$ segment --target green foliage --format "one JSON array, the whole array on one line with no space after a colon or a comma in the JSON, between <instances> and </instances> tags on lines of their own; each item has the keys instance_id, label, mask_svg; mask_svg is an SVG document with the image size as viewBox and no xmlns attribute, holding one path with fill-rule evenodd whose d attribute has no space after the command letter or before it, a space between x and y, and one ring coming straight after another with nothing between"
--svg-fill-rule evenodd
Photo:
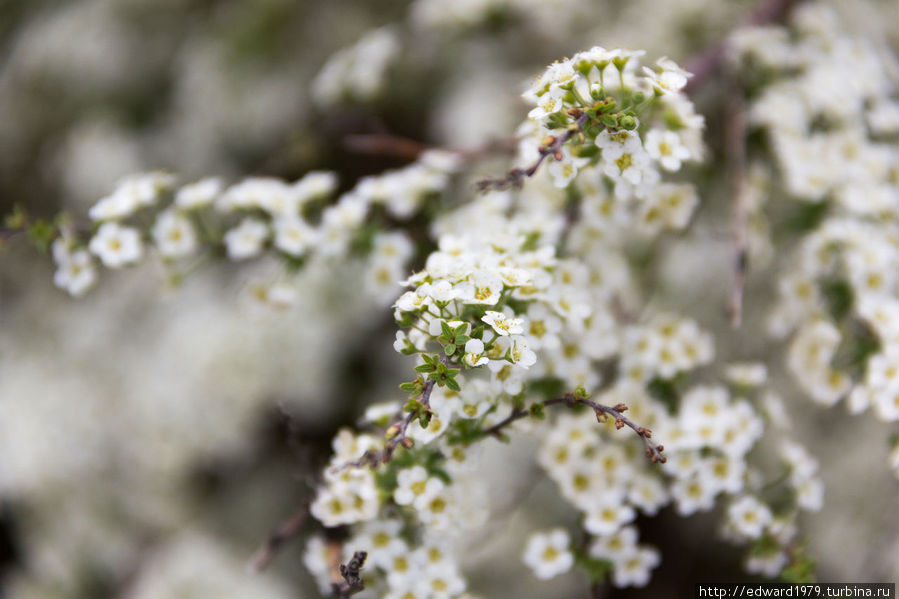
<instances>
[{"instance_id":1,"label":"green foliage","mask_svg":"<svg viewBox=\"0 0 899 599\"><path fill-rule=\"evenodd\" d=\"M656 377L651 380L647 386L647 391L650 396L662 402L670 408L675 408L679 401L680 395L675 379L663 379Z\"/></svg>"},{"instance_id":2,"label":"green foliage","mask_svg":"<svg viewBox=\"0 0 899 599\"><path fill-rule=\"evenodd\" d=\"M795 202L791 204L795 207L784 221L783 226L789 232L799 234L807 233L817 228L829 213L830 205L828 202Z\"/></svg>"},{"instance_id":3,"label":"green foliage","mask_svg":"<svg viewBox=\"0 0 899 599\"><path fill-rule=\"evenodd\" d=\"M434 380L438 386L445 386L450 389L459 392L461 388L455 378L461 370L458 368L452 368L443 362L440 357L435 354L422 354L425 363L415 367L415 371L426 374L429 380ZM446 328L452 332L448 325Z\"/></svg>"},{"instance_id":4,"label":"green foliage","mask_svg":"<svg viewBox=\"0 0 899 599\"><path fill-rule=\"evenodd\" d=\"M819 281L819 287L823 296L828 309L834 320L839 321L843 320L849 313L852 307L854 300L854 294L851 286L845 279L836 277L831 277L823 280Z\"/></svg>"},{"instance_id":5,"label":"green foliage","mask_svg":"<svg viewBox=\"0 0 899 599\"><path fill-rule=\"evenodd\" d=\"M610 574L613 567L612 562L594 558L588 554L586 550L582 548L574 548L573 551L575 558L575 565L583 570L587 576L591 584L603 582L607 579Z\"/></svg>"},{"instance_id":6,"label":"green foliage","mask_svg":"<svg viewBox=\"0 0 899 599\"><path fill-rule=\"evenodd\" d=\"M468 325L464 323L459 325L454 329L449 326L446 321L441 321L441 334L437 339L438 343L442 346L446 356L451 356L463 349L465 344L470 338L466 333Z\"/></svg>"},{"instance_id":7,"label":"green foliage","mask_svg":"<svg viewBox=\"0 0 899 599\"><path fill-rule=\"evenodd\" d=\"M30 218L25 209L20 205L16 205L13 210L4 220L4 226L11 231L24 231L33 246L43 253L47 252L51 244L59 236L59 228L64 218L61 214L50 221L38 218Z\"/></svg>"},{"instance_id":8,"label":"green foliage","mask_svg":"<svg viewBox=\"0 0 899 599\"><path fill-rule=\"evenodd\" d=\"M780 577L784 582L799 583L807 583L815 581L815 572L816 564L815 560L808 556L804 547L799 547L792 550L791 561L781 573Z\"/></svg>"}]
</instances>

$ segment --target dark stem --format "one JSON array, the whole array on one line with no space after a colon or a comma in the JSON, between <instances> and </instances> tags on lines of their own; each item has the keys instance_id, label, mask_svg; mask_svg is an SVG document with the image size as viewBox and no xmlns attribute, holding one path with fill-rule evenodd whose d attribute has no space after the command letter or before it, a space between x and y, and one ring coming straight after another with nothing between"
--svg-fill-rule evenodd
<instances>
[{"instance_id":1,"label":"dark stem","mask_svg":"<svg viewBox=\"0 0 899 599\"><path fill-rule=\"evenodd\" d=\"M652 431L632 421L622 414L628 409L625 404L620 403L613 407L598 403L586 398L579 398L570 393L561 397L544 400L540 402L544 407L563 404L569 407L584 405L594 410L598 420L608 417L613 419L618 430L624 427L631 428L644 442L647 457L654 463L664 463L668 460L662 453L665 448L661 445L655 445L651 440ZM509 414L505 419L481 431L482 436L494 436L502 439L502 431L513 422L532 415L531 411L524 409L518 409Z\"/></svg>"},{"instance_id":2,"label":"dark stem","mask_svg":"<svg viewBox=\"0 0 899 599\"><path fill-rule=\"evenodd\" d=\"M742 321L744 292L748 268L747 223L748 216L746 203L747 185L745 170L746 159L745 150L745 138L746 134L745 111L741 87L736 77L731 77L731 86L726 109L725 138L724 143L732 185L733 201L733 263L734 273L729 305L730 318L732 327L738 328Z\"/></svg>"},{"instance_id":3,"label":"dark stem","mask_svg":"<svg viewBox=\"0 0 899 599\"><path fill-rule=\"evenodd\" d=\"M297 535L308 517L308 506L303 506L273 532L263 545L254 555L248 563L248 570L253 573L259 573L267 567L284 543Z\"/></svg>"},{"instance_id":4,"label":"dark stem","mask_svg":"<svg viewBox=\"0 0 899 599\"><path fill-rule=\"evenodd\" d=\"M581 133L589 117L588 113L584 112L578 116L574 124L562 136L551 136L539 149L540 154L536 161L527 168L514 168L501 177L489 177L482 179L477 182L478 191L498 190L507 189L511 187L520 188L525 178L533 177L547 157L551 156L556 160L562 160L561 150L564 144L577 134Z\"/></svg>"},{"instance_id":5,"label":"dark stem","mask_svg":"<svg viewBox=\"0 0 899 599\"><path fill-rule=\"evenodd\" d=\"M358 459L344 464L333 470L337 472L350 468L366 466L375 468L390 461L396 448L400 445L408 449L412 446L412 440L406 436L407 429L415 417L415 412L410 412L387 428L393 434L382 450L368 450ZM418 401L426 408L429 408L429 399L435 384L435 380L428 380L425 384Z\"/></svg>"}]
</instances>

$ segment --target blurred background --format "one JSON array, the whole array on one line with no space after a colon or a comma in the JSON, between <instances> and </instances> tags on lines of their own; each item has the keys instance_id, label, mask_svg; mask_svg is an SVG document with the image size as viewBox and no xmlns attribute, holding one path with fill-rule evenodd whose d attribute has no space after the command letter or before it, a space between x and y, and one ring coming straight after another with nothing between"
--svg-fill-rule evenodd
<instances>
[{"instance_id":1,"label":"blurred background","mask_svg":"<svg viewBox=\"0 0 899 599\"><path fill-rule=\"evenodd\" d=\"M16 239L0 252L0 598L315 597L319 594L301 564L302 540L287 545L267 572L249 576L244 565L269 532L308 499L337 429L354 423L369 403L392 398L409 365L390 351L394 330L390 310L352 292L360 265L302 272L300 306L286 314L258 311L247 298L247 286L276 267L264 259L242 267L205 265L174 288L154 261L107 275L87 297L75 301L52 285L53 261ZM724 37L758 4L758 0L412 0L0 0L0 215L18 205L47 218L63 210L81 216L125 174L164 167L186 181L216 174L232 181L252 174L296 179L313 168L337 171L343 191L361 177L410 162L409 156L360 152L346 138L360 134L392 134L434 146L470 147L510 135L528 112L519 92L552 60L591 46L642 48L652 57L666 55L682 63ZM819 562L819 579L827 581L897 580L899 564L899 485L887 470L887 429L868 415L850 419L800 401L790 402L797 434L822 463L826 507L804 523L810 552ZM465 562L473 592L485 597L583 597L588 585L577 573L539 584L519 561L522 539L534 528L574 518L533 465L526 440L514 450L493 446L484 458L485 475L502 472L493 502L519 507L510 515L496 516ZM678 519L671 509L640 523L641 540L658 546L664 559L648 590L607 591L608 596L691 597L695 581L751 579L740 572L741 551L715 539L717 513ZM899 4L894 0L832 2L849 31L899 49ZM352 89L333 84L324 68L342 49L354 47L381 55ZM697 298L723 298L726 257L706 268L701 278L664 282L685 306ZM720 159L720 104L714 81L695 100L707 118L711 165ZM680 256L698 256L728 247L725 237L686 248ZM724 190L701 197L712 213L728 201ZM724 330L724 316L709 318Z\"/></svg>"}]
</instances>

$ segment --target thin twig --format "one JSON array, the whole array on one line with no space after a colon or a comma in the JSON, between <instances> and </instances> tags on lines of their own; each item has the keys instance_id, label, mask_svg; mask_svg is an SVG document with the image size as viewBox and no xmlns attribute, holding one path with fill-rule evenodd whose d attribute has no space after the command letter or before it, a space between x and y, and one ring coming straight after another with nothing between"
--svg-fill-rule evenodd
<instances>
[{"instance_id":1,"label":"thin twig","mask_svg":"<svg viewBox=\"0 0 899 599\"><path fill-rule=\"evenodd\" d=\"M574 136L581 133L589 117L587 111L579 114L574 124L567 129L565 133L560 136L549 136L539 148L539 158L527 168L514 168L501 177L486 177L477 182L478 191L498 190L521 187L525 178L533 177L547 157L551 156L557 161L562 159L562 146Z\"/></svg>"},{"instance_id":2,"label":"thin twig","mask_svg":"<svg viewBox=\"0 0 899 599\"><path fill-rule=\"evenodd\" d=\"M430 146L410 138L388 134L353 134L345 137L343 141L345 148L355 153L388 156L410 160L417 160L423 152L433 149L455 154L464 161L472 161L485 155L506 154L514 154L521 138L514 136L491 139L484 143L476 146L459 148Z\"/></svg>"},{"instance_id":3,"label":"thin twig","mask_svg":"<svg viewBox=\"0 0 899 599\"><path fill-rule=\"evenodd\" d=\"M731 326L738 329L742 321L744 292L748 268L747 225L748 216L746 202L747 193L745 143L746 129L744 104L741 87L736 77L732 77L726 109L726 120L724 132L724 142L733 189L733 224L734 272L729 307Z\"/></svg>"},{"instance_id":4,"label":"thin twig","mask_svg":"<svg viewBox=\"0 0 899 599\"><path fill-rule=\"evenodd\" d=\"M415 412L411 412L388 427L388 432L391 436L382 450L367 450L359 459L348 462L334 469L334 473L350 468L367 466L375 468L390 461L396 448L400 445L408 449L413 445L412 439L406 436L407 430L415 416ZM435 380L427 380L418 401L426 408L429 408L429 400L435 384Z\"/></svg>"},{"instance_id":5,"label":"thin twig","mask_svg":"<svg viewBox=\"0 0 899 599\"><path fill-rule=\"evenodd\" d=\"M388 156L410 160L416 160L425 150L429 149L427 145L409 138L387 134L354 134L343 137L343 144L346 149L355 153L382 156Z\"/></svg>"},{"instance_id":6,"label":"thin twig","mask_svg":"<svg viewBox=\"0 0 899 599\"><path fill-rule=\"evenodd\" d=\"M655 445L651 440L652 430L637 424L622 414L629 408L622 402L612 407L584 398L576 397L572 392L561 397L544 400L540 403L545 407L562 404L571 407L582 405L587 406L594 410L598 420L610 417L614 420L617 430L626 426L630 428L643 440L648 458L654 463L664 463L668 460L662 453L665 448L661 445ZM532 415L531 411L526 409L513 410L506 418L482 431L482 436L494 436L502 439L502 431L513 422Z\"/></svg>"},{"instance_id":7,"label":"thin twig","mask_svg":"<svg viewBox=\"0 0 899 599\"><path fill-rule=\"evenodd\" d=\"M275 530L250 560L247 566L248 571L255 574L260 572L268 566L284 543L297 535L308 517L308 506L304 506L296 512L286 521Z\"/></svg>"},{"instance_id":8,"label":"thin twig","mask_svg":"<svg viewBox=\"0 0 899 599\"><path fill-rule=\"evenodd\" d=\"M340 564L338 558L337 563L337 572L342 580L332 583L332 588L333 596L338 598L343 599L362 591L365 587L364 582L361 576L361 571L367 557L367 552L363 551L358 551L353 554L352 559L346 564ZM339 548L336 554L339 559Z\"/></svg>"}]
</instances>

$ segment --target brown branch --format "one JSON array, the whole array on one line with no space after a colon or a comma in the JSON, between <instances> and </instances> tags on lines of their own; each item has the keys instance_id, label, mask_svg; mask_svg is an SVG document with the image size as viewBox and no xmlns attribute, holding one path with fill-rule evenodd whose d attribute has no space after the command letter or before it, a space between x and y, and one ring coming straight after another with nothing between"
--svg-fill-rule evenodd
<instances>
[{"instance_id":1,"label":"brown branch","mask_svg":"<svg viewBox=\"0 0 899 599\"><path fill-rule=\"evenodd\" d=\"M409 138L387 134L354 134L343 137L343 144L346 149L355 153L388 156L416 161L420 154L429 149L425 144Z\"/></svg>"},{"instance_id":2,"label":"brown branch","mask_svg":"<svg viewBox=\"0 0 899 599\"><path fill-rule=\"evenodd\" d=\"M655 445L651 440L652 430L639 425L622 414L629 408L622 402L612 407L584 398L578 397L570 392L561 397L544 400L539 403L546 407L562 404L571 407L582 405L588 406L594 411L599 422L610 416L614 421L616 428L620 429L626 426L632 429L644 442L647 457L654 463L664 463L668 460L662 453L665 448L661 445ZM531 411L526 409L518 409L512 411L506 418L482 431L483 436L503 437L502 431L513 422L532 415Z\"/></svg>"},{"instance_id":3,"label":"brown branch","mask_svg":"<svg viewBox=\"0 0 899 599\"><path fill-rule=\"evenodd\" d=\"M283 545L298 534L306 520L308 516L308 506L304 505L301 509L296 512L286 521L271 533L271 535L254 555L248 563L247 568L251 573L258 573L265 569L270 563Z\"/></svg>"},{"instance_id":4,"label":"brown branch","mask_svg":"<svg viewBox=\"0 0 899 599\"><path fill-rule=\"evenodd\" d=\"M390 461L396 448L400 445L409 450L413 444L413 440L406 436L407 429L415 417L415 412L411 412L399 419L388 427L387 432L389 439L382 450L367 450L359 459L348 462L334 469L334 473L350 468L368 466L373 469ZM427 409L429 405L429 400L435 384L435 380L427 380L418 401Z\"/></svg>"},{"instance_id":5,"label":"brown branch","mask_svg":"<svg viewBox=\"0 0 899 599\"><path fill-rule=\"evenodd\" d=\"M525 178L531 177L537 172L547 156L551 156L557 161L562 159L561 151L564 144L577 134L581 133L589 117L588 112L581 112L577 109L572 109L572 116L578 114L577 119L573 125L569 127L562 136L548 136L539 148L539 158L527 168L514 168L501 177L487 177L477 181L477 189L482 192L490 190L498 190L521 187Z\"/></svg>"},{"instance_id":6,"label":"brown branch","mask_svg":"<svg viewBox=\"0 0 899 599\"><path fill-rule=\"evenodd\" d=\"M332 596L342 599L362 591L365 587L364 582L361 576L361 571L367 557L367 552L363 551L354 552L352 559L346 564L339 564L340 547L337 543L337 552L332 552L332 556L336 555L337 559L337 564L336 573L341 578L332 583Z\"/></svg>"},{"instance_id":7,"label":"brown branch","mask_svg":"<svg viewBox=\"0 0 899 599\"><path fill-rule=\"evenodd\" d=\"M747 225L748 216L746 203L747 187L745 172L746 167L745 142L746 131L745 110L742 94L742 89L737 79L733 76L726 111L726 120L724 132L724 143L733 189L733 224L734 272L729 304L731 327L738 328L742 321L744 292L748 268Z\"/></svg>"},{"instance_id":8,"label":"brown branch","mask_svg":"<svg viewBox=\"0 0 899 599\"><path fill-rule=\"evenodd\" d=\"M476 146L465 148L446 148L431 146L410 138L388 134L355 134L346 136L343 141L345 148L351 152L393 157L410 160L417 160L423 152L433 149L453 153L465 161L472 161L485 155L500 154L515 154L520 137L508 137L491 139L484 143Z\"/></svg>"}]
</instances>

